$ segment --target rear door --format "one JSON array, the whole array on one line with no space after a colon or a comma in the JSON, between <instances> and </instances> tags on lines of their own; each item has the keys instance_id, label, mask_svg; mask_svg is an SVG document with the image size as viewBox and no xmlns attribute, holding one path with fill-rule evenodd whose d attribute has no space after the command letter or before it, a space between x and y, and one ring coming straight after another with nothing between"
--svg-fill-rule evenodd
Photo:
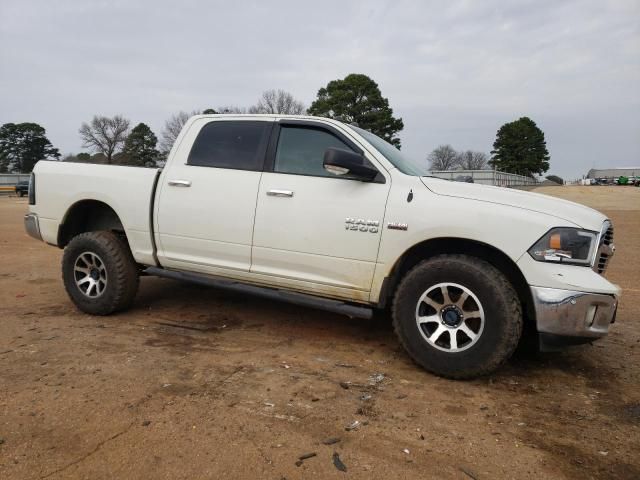
<instances>
[{"instance_id":1,"label":"rear door","mask_svg":"<svg viewBox=\"0 0 640 480\"><path fill-rule=\"evenodd\" d=\"M156 207L156 232L158 243L158 257L161 264L166 267L215 274L233 275L233 272L248 272L251 261L251 247L257 195L270 133L273 123L273 118L242 120L212 119L207 117L196 119L183 138L161 179L158 201ZM186 149L183 145L193 146Z\"/></svg>"},{"instance_id":2,"label":"rear door","mask_svg":"<svg viewBox=\"0 0 640 480\"><path fill-rule=\"evenodd\" d=\"M381 230L390 183L390 178L384 169L376 164L376 160L335 127L319 122L279 121L274 129L266 168L260 183L255 222L251 273L270 275L275 283L328 296L366 299L371 286L381 235ZM342 148L362 153L380 172L375 182L365 182L333 175L323 169L323 157L327 148Z\"/></svg>"}]
</instances>

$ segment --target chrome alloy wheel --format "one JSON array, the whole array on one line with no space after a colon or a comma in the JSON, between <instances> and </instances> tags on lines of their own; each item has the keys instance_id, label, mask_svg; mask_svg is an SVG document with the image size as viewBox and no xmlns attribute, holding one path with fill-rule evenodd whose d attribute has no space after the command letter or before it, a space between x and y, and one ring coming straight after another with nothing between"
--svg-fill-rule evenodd
<instances>
[{"instance_id":1,"label":"chrome alloy wheel","mask_svg":"<svg viewBox=\"0 0 640 480\"><path fill-rule=\"evenodd\" d=\"M107 285L107 273L105 265L101 258L93 252L82 252L76 259L74 266L74 278L77 288L86 296L90 298L97 298L103 294Z\"/></svg>"},{"instance_id":2,"label":"chrome alloy wheel","mask_svg":"<svg viewBox=\"0 0 640 480\"><path fill-rule=\"evenodd\" d=\"M454 283L440 283L429 288L419 299L416 307L415 316L418 328L424 339L432 346L442 351L454 353L468 349L477 342L483 331L485 320L484 312L481 304L473 292L464 286Z\"/></svg>"}]
</instances>

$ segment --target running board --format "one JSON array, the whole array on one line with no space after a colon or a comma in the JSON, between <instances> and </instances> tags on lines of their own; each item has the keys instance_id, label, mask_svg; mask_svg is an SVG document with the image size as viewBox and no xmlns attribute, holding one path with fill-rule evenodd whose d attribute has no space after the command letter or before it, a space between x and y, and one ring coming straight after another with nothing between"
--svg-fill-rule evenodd
<instances>
[{"instance_id":1,"label":"running board","mask_svg":"<svg viewBox=\"0 0 640 480\"><path fill-rule=\"evenodd\" d=\"M301 293L286 291L268 287L261 287L219 277L201 274L168 270L156 267L149 267L144 270L145 274L189 282L241 293L246 293L264 298L280 301L341 314L354 318L371 319L373 308L346 303L342 301L317 297Z\"/></svg>"}]
</instances>

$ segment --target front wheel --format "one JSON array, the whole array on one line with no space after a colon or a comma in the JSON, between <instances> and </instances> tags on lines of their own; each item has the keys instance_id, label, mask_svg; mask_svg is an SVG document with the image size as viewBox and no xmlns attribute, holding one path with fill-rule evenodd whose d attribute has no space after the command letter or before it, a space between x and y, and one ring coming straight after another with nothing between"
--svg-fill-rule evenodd
<instances>
[{"instance_id":1,"label":"front wheel","mask_svg":"<svg viewBox=\"0 0 640 480\"><path fill-rule=\"evenodd\" d=\"M522 308L514 288L502 273L490 264L480 259L465 255L441 255L420 263L405 276L398 287L393 304L393 316L394 328L402 344L414 361L427 370L444 377L460 379L471 378L492 372L513 354L522 333Z\"/></svg>"},{"instance_id":2,"label":"front wheel","mask_svg":"<svg viewBox=\"0 0 640 480\"><path fill-rule=\"evenodd\" d=\"M65 288L71 299L78 308L87 313L97 315L107 315L117 311L126 309L131 305L136 295L139 283L139 276L137 266L125 241L112 232L104 231L83 233L73 238L65 248L62 261L62 271Z\"/></svg>"}]
</instances>

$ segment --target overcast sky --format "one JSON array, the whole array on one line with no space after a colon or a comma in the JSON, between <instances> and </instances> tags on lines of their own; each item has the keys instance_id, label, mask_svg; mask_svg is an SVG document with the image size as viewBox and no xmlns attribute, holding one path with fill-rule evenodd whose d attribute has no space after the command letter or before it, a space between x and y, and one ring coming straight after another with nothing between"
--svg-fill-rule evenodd
<instances>
[{"instance_id":1,"label":"overcast sky","mask_svg":"<svg viewBox=\"0 0 640 480\"><path fill-rule=\"evenodd\" d=\"M400 134L404 152L420 163L439 144L450 143L454 148L490 151L497 129L504 123L527 115L544 130L551 157L551 172L575 179L592 167L640 166L640 1L441 1L259 1L69 1L0 0L0 122L37 122L46 128L50 141L64 153L82 151L77 128L95 114L123 114L134 123L145 122L159 135L165 120L175 112L227 105L247 106L254 103L264 89L285 88L309 106L319 88L350 73L365 73L375 80L406 127Z\"/></svg>"}]
</instances>

